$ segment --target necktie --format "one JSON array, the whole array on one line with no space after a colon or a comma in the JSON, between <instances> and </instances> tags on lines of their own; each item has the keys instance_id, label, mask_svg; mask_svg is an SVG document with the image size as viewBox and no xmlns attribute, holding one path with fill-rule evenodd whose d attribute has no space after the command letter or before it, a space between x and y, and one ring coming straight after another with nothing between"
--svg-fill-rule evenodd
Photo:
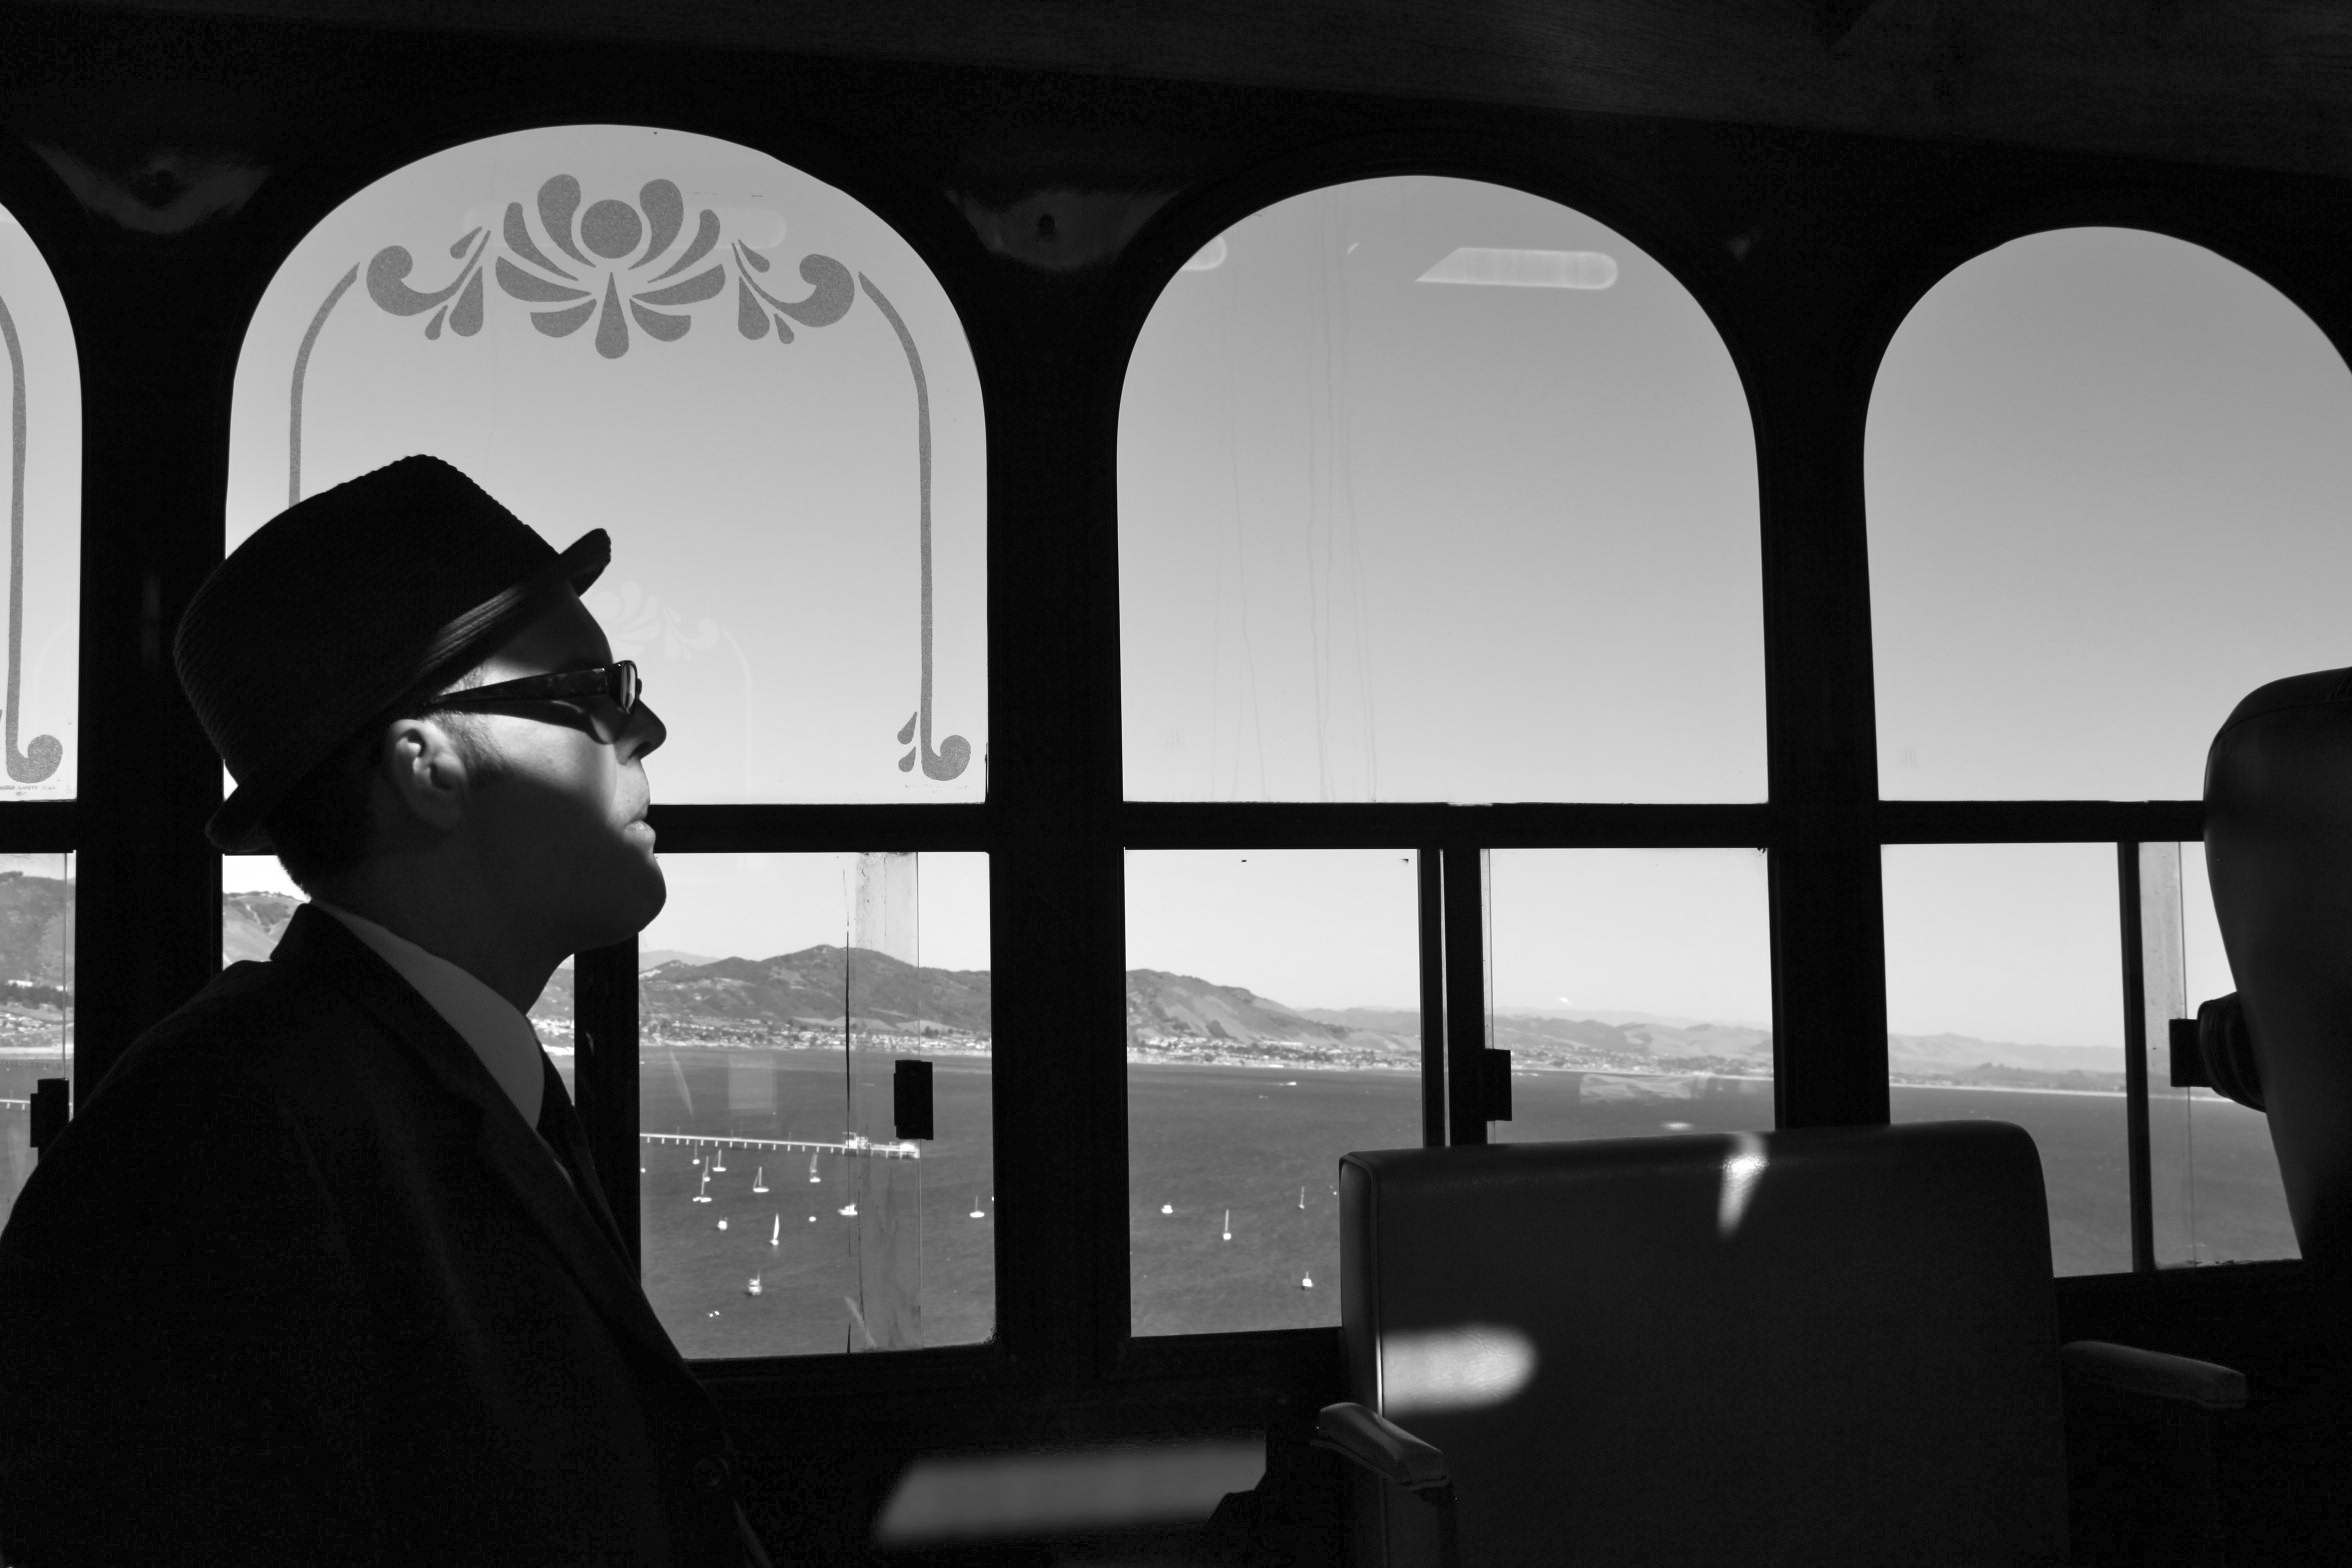
<instances>
[{"instance_id":1,"label":"necktie","mask_svg":"<svg viewBox=\"0 0 2352 1568\"><path fill-rule=\"evenodd\" d=\"M543 1080L542 1102L536 1132L595 1224L624 1259L628 1257L620 1232L587 1165L585 1140L559 1074L542 1050Z\"/></svg>"}]
</instances>

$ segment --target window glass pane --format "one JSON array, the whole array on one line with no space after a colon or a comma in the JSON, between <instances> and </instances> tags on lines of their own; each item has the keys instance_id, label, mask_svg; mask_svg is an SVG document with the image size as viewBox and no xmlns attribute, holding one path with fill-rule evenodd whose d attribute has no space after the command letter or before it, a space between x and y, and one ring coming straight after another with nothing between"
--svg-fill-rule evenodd
<instances>
[{"instance_id":1,"label":"window glass pane","mask_svg":"<svg viewBox=\"0 0 2352 1568\"><path fill-rule=\"evenodd\" d=\"M2271 678L2344 664L2339 585L2352 571L2343 497L2352 491L2352 373L2311 320L2255 275L2193 244L2132 230L2076 229L2018 239L1960 266L1922 299L1890 343L1872 398L1865 450L1882 792L1904 798L2196 798L2208 741L2240 697Z\"/></svg>"},{"instance_id":2,"label":"window glass pane","mask_svg":"<svg viewBox=\"0 0 2352 1568\"><path fill-rule=\"evenodd\" d=\"M1126 861L1131 1329L1139 1335L1333 1325L1338 1323L1337 1160L1348 1151L1416 1146L1421 1142L1418 947L1413 857L1405 851L1128 852Z\"/></svg>"},{"instance_id":3,"label":"window glass pane","mask_svg":"<svg viewBox=\"0 0 2352 1568\"><path fill-rule=\"evenodd\" d=\"M1467 180L1400 176L1336 186L1283 201L1236 224L1170 280L1137 340L1121 401L1119 484L1125 792L1136 799L1416 800L1748 800L1765 790L1756 469L1745 397L1727 351L1689 291L1623 235L1550 200Z\"/></svg>"},{"instance_id":4,"label":"window glass pane","mask_svg":"<svg viewBox=\"0 0 2352 1568\"><path fill-rule=\"evenodd\" d=\"M467 472L560 548L596 526L612 534L613 564L586 597L620 656L636 660L670 732L656 784L663 801L976 801L985 793L984 432L976 372L955 310L912 247L855 200L760 153L699 136L631 127L586 126L523 132L462 146L410 165L351 198L306 236L270 284L238 362L228 519L232 546L289 502L413 452L435 452Z\"/></svg>"},{"instance_id":5,"label":"window glass pane","mask_svg":"<svg viewBox=\"0 0 2352 1568\"><path fill-rule=\"evenodd\" d=\"M2207 1089L2174 1089L2169 1086L2169 1051L2157 1050L2151 1073L2151 1145L2156 1247L2159 1265L2299 1257L2266 1118ZM2213 908L2201 843L2145 846L2152 858L2178 857L2177 903L2185 970L2177 1015L2192 1018L2199 1003L2235 990Z\"/></svg>"},{"instance_id":6,"label":"window glass pane","mask_svg":"<svg viewBox=\"0 0 2352 1568\"><path fill-rule=\"evenodd\" d=\"M671 900L640 940L640 1192L645 1290L680 1350L692 1358L724 1358L912 1348L984 1341L994 1332L988 877L984 854L664 856ZM899 1139L893 1116L893 1069L908 1059L931 1063L936 1136L921 1142Z\"/></svg>"},{"instance_id":7,"label":"window glass pane","mask_svg":"<svg viewBox=\"0 0 2352 1568\"><path fill-rule=\"evenodd\" d=\"M1892 845L1883 850L1892 1116L1898 1122L1985 1118L2022 1125L2038 1146L2049 1204L2054 1269L2061 1274L2120 1272L2130 1268L2129 1200L2116 858L2110 844Z\"/></svg>"},{"instance_id":8,"label":"window glass pane","mask_svg":"<svg viewBox=\"0 0 2352 1568\"><path fill-rule=\"evenodd\" d=\"M1492 1142L1771 1129L1774 1123L1769 902L1765 857L1746 849L1491 851L1489 865L1491 1046L1511 1051L1513 1119L1489 1124Z\"/></svg>"},{"instance_id":9,"label":"window glass pane","mask_svg":"<svg viewBox=\"0 0 2352 1568\"><path fill-rule=\"evenodd\" d=\"M975 1343L994 1333L988 866L983 854L911 855L664 855L669 903L639 939L641 1215L646 1293L683 1354L702 1359ZM267 958L303 897L272 857L223 857L223 963ZM564 962L528 1015L568 1091L575 1092L573 964ZM905 1058L931 1063L936 1132L910 1155L893 1122L894 1064ZM855 1025L843 1030L844 947Z\"/></svg>"},{"instance_id":10,"label":"window glass pane","mask_svg":"<svg viewBox=\"0 0 2352 1568\"><path fill-rule=\"evenodd\" d=\"M30 1141L30 1099L41 1079L64 1079L70 1087L73 1073L74 856L69 855L0 854L0 1130L0 1227L4 1227L17 1195L37 1163Z\"/></svg>"},{"instance_id":11,"label":"window glass pane","mask_svg":"<svg viewBox=\"0 0 2352 1568\"><path fill-rule=\"evenodd\" d=\"M21 566L8 588L4 682L0 712L0 798L72 798L78 775L78 630L80 553L81 395L77 352L62 296L30 237L5 208L0 208L0 400L0 524L8 527L11 559L21 550Z\"/></svg>"}]
</instances>

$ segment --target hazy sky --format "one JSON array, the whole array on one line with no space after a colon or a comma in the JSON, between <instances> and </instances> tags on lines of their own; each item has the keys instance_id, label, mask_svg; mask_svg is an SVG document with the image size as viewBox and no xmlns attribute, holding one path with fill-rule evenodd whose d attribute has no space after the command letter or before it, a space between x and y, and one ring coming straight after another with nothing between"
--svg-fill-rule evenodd
<instances>
[{"instance_id":1,"label":"hazy sky","mask_svg":"<svg viewBox=\"0 0 2352 1568\"><path fill-rule=\"evenodd\" d=\"M1368 181L1286 201L1239 224L1173 280L1138 342L1121 410L1122 663L1128 793L1135 798L1755 800L1764 787L1754 452L1737 376L1689 294L1620 234L1534 197L1448 179ZM310 356L301 469L309 491L415 449L449 455L561 545L594 525L613 533L616 561L591 602L673 729L651 770L662 799L977 800L985 789L984 427L961 326L911 250L854 202L761 156L692 136L610 127L524 133L429 158L352 199L302 244L267 294L239 365L228 517L232 544L285 504L295 351L338 277L359 267ZM2352 565L2352 375L2304 317L2249 273L2185 243L2121 230L2074 230L2012 242L1961 267L1929 294L1889 347L1866 438L1883 789L1907 797L2194 797L2205 742L2235 699L2266 678L2341 663L2335 594ZM1892 1025L2052 1044L2112 1044L2120 1035L2112 851L2104 846L1890 849L1885 857ZM1502 1003L1770 1021L1763 861L1726 852L1497 854L1492 875L1495 992ZM1130 855L1128 962L1204 975L1304 1007L1412 1003L1412 869L1405 853ZM551 337L495 281L505 203L523 203L528 238L579 281L650 288L642 247L564 259L534 200L548 176L569 172L608 236L650 220L647 180L683 189L682 251L706 205L720 221L725 284L669 343L632 323L624 356L600 355L593 326ZM54 292L18 228L0 221L0 283L25 341L32 393L26 728L70 735L71 594L40 589L73 560L74 363ZM954 781L898 768L920 684L913 386L895 334L868 298L788 344L738 333L737 278L796 302L809 253L834 256L887 291L923 354L933 422L935 737L966 735L976 755ZM646 946L759 955L840 938L846 857L668 857L673 899ZM987 963L986 857L927 856L920 885L923 958L959 968ZM419 291L458 280L487 225L485 321L476 337L378 308L363 274L385 246L407 246ZM2187 865L2192 1002L2226 989L2194 846ZM230 886L283 885L273 863L236 863Z\"/></svg>"}]
</instances>

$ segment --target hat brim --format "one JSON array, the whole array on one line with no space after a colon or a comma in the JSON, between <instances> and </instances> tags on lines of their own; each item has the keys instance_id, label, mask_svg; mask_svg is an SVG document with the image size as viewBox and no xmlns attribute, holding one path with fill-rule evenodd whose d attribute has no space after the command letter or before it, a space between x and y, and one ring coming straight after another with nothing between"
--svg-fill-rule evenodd
<instances>
[{"instance_id":1,"label":"hat brim","mask_svg":"<svg viewBox=\"0 0 2352 1568\"><path fill-rule=\"evenodd\" d=\"M337 708L336 722L321 726L325 738L268 776L241 783L208 818L205 830L210 843L225 854L261 854L274 850L263 822L299 781L348 735L410 694L465 670L541 611L546 595L561 585L583 593L610 563L610 539L604 529L594 529L548 560L540 569L438 629L399 680L353 694Z\"/></svg>"}]
</instances>

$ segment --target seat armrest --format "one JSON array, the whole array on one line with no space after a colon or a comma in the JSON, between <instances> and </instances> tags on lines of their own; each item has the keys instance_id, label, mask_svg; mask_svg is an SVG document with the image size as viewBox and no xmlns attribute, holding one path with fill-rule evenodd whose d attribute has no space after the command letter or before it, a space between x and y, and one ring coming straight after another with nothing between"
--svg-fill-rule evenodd
<instances>
[{"instance_id":1,"label":"seat armrest","mask_svg":"<svg viewBox=\"0 0 2352 1568\"><path fill-rule=\"evenodd\" d=\"M2248 1385L2242 1372L2228 1366L2131 1346L2095 1340L2078 1340L2061 1346L2061 1363L2067 1379L2131 1395L2182 1402L2210 1410L2238 1409L2248 1402Z\"/></svg>"},{"instance_id":2,"label":"seat armrest","mask_svg":"<svg viewBox=\"0 0 2352 1568\"><path fill-rule=\"evenodd\" d=\"M1450 1479L1444 1454L1359 1402L1339 1402L1323 1408L1318 1414L1314 1447L1334 1451L1388 1482L1417 1493L1448 1487Z\"/></svg>"}]
</instances>

